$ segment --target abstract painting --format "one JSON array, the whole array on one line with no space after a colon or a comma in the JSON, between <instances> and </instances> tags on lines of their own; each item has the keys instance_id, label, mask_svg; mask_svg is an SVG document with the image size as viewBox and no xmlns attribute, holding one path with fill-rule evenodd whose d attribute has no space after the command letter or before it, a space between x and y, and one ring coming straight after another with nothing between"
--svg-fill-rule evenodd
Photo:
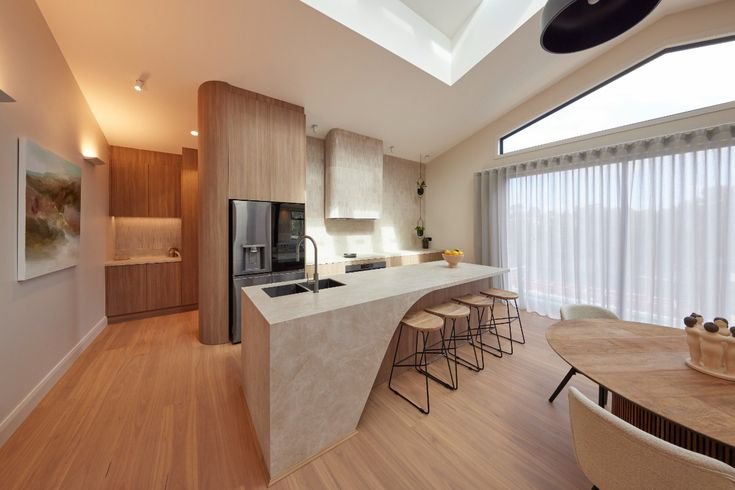
<instances>
[{"instance_id":1,"label":"abstract painting","mask_svg":"<svg viewBox=\"0 0 735 490\"><path fill-rule=\"evenodd\" d=\"M73 164L27 139L19 139L18 175L18 280L22 281L63 269L74 266L78 263L80 239L81 215L81 169Z\"/></svg>"}]
</instances>

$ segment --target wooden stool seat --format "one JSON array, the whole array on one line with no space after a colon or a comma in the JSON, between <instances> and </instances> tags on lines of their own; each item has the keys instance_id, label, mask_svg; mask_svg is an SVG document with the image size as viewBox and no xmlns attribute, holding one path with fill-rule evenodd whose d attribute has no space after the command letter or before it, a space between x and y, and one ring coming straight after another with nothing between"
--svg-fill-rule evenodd
<instances>
[{"instance_id":1,"label":"wooden stool seat","mask_svg":"<svg viewBox=\"0 0 735 490\"><path fill-rule=\"evenodd\" d=\"M496 288L489 288L491 289L482 290L480 293L486 296L503 300L515 300L519 298L518 293L512 291L504 290Z\"/></svg>"},{"instance_id":2,"label":"wooden stool seat","mask_svg":"<svg viewBox=\"0 0 735 490\"><path fill-rule=\"evenodd\" d=\"M427 312L436 315L445 319L452 319L467 318L470 314L470 309L466 306L452 302L448 302L429 307L424 310Z\"/></svg>"},{"instance_id":3,"label":"wooden stool seat","mask_svg":"<svg viewBox=\"0 0 735 490\"><path fill-rule=\"evenodd\" d=\"M493 305L492 299L487 296L480 294L470 294L457 298L453 300L464 305L469 306L481 308L489 307Z\"/></svg>"},{"instance_id":4,"label":"wooden stool seat","mask_svg":"<svg viewBox=\"0 0 735 490\"><path fill-rule=\"evenodd\" d=\"M406 315L401 321L405 325L420 331L432 331L441 329L444 324L443 318L425 311L417 311Z\"/></svg>"}]
</instances>

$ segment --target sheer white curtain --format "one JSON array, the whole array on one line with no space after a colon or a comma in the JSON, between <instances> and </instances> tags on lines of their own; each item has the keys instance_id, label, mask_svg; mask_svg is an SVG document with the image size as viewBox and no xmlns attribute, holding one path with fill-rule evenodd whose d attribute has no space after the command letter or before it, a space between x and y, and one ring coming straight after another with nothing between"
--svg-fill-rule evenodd
<instances>
[{"instance_id":1,"label":"sheer white curtain","mask_svg":"<svg viewBox=\"0 0 735 490\"><path fill-rule=\"evenodd\" d=\"M574 303L596 304L611 309L625 319L680 326L682 317L696 310L707 317L725 316L735 323L735 187L735 128L727 126L633 143L483 172L478 175L480 238L503 243L499 246L480 248L483 262L502 265L511 268L505 286L519 291L523 307L557 319L561 304Z\"/></svg>"}]
</instances>

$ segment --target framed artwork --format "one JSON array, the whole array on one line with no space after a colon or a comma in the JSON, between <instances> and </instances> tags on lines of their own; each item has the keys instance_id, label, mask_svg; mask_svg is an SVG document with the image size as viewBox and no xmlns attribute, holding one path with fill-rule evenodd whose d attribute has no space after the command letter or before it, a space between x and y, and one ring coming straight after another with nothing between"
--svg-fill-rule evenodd
<instances>
[{"instance_id":1,"label":"framed artwork","mask_svg":"<svg viewBox=\"0 0 735 490\"><path fill-rule=\"evenodd\" d=\"M81 221L81 195L82 183L81 169L76 165L43 148L32 141L22 138L19 141L18 166L18 280L22 281L77 265L79 257Z\"/></svg>"}]
</instances>

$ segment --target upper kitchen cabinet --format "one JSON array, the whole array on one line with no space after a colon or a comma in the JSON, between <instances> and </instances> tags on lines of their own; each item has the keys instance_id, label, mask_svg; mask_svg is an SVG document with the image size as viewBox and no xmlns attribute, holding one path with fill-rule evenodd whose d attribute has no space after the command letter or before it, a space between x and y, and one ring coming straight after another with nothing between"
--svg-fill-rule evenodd
<instances>
[{"instance_id":1,"label":"upper kitchen cabinet","mask_svg":"<svg viewBox=\"0 0 735 490\"><path fill-rule=\"evenodd\" d=\"M180 217L181 156L179 155L112 146L111 150L110 177L110 215L125 217Z\"/></svg>"},{"instance_id":2,"label":"upper kitchen cabinet","mask_svg":"<svg viewBox=\"0 0 735 490\"><path fill-rule=\"evenodd\" d=\"M269 152L271 167L271 196L269 200L279 202L305 203L306 177L305 173L306 151L305 114L280 105L271 105L269 117Z\"/></svg>"},{"instance_id":3,"label":"upper kitchen cabinet","mask_svg":"<svg viewBox=\"0 0 735 490\"><path fill-rule=\"evenodd\" d=\"M303 108L291 104L227 85L224 91L225 97L226 117L223 121L227 134L228 179L228 198L236 199L305 203L306 138L305 131L305 116Z\"/></svg>"},{"instance_id":4,"label":"upper kitchen cabinet","mask_svg":"<svg viewBox=\"0 0 735 490\"><path fill-rule=\"evenodd\" d=\"M138 217L148 217L148 171L146 162L141 161L139 150L135 149L112 146L110 154L110 215L115 216Z\"/></svg>"},{"instance_id":5,"label":"upper kitchen cabinet","mask_svg":"<svg viewBox=\"0 0 735 490\"><path fill-rule=\"evenodd\" d=\"M229 170L228 195L230 198L269 201L271 196L270 140L269 136L270 128L270 104L252 97L233 95L227 99L228 115L228 136Z\"/></svg>"},{"instance_id":6,"label":"upper kitchen cabinet","mask_svg":"<svg viewBox=\"0 0 735 490\"><path fill-rule=\"evenodd\" d=\"M143 151L144 159L147 163L148 175L148 217L181 217L180 201L181 179L181 156L173 154Z\"/></svg>"}]
</instances>

